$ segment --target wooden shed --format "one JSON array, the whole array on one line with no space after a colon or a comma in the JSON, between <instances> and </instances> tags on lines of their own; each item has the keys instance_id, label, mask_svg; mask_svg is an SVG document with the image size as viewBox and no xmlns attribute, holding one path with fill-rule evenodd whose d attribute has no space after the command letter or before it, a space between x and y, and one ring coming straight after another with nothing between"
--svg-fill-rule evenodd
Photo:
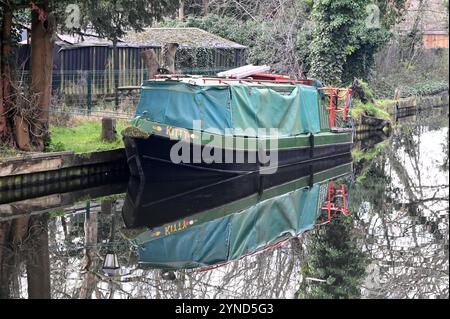
<instances>
[{"instance_id":1,"label":"wooden shed","mask_svg":"<svg viewBox=\"0 0 450 319\"><path fill-rule=\"evenodd\" d=\"M423 46L425 49L442 48L449 48L449 36L448 32L444 31L425 31L423 34Z\"/></svg>"},{"instance_id":2,"label":"wooden shed","mask_svg":"<svg viewBox=\"0 0 450 319\"><path fill-rule=\"evenodd\" d=\"M84 36L58 35L58 39L55 43L53 89L64 95L83 95L87 94L102 95L114 94L114 72L119 72L119 86L133 86L140 85L146 78L146 72L141 56L141 52L151 48L160 56L162 47L167 43L176 42L179 46L176 57L176 70L182 73L193 74L214 74L218 72L244 65L246 61L246 47L218 36L197 28L149 28L139 33L130 32L118 42L119 70L114 70L114 52L112 42L92 35ZM21 60L25 61L30 52L29 45L22 45L19 56Z\"/></svg>"}]
</instances>

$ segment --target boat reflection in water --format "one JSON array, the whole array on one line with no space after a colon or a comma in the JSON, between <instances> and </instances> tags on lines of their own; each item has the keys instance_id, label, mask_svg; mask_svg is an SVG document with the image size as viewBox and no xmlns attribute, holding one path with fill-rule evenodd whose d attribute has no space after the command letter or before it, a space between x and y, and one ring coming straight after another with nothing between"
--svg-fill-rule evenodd
<instances>
[{"instance_id":1,"label":"boat reflection in water","mask_svg":"<svg viewBox=\"0 0 450 319\"><path fill-rule=\"evenodd\" d=\"M276 246L330 220L334 214L348 213L346 187L353 173L350 154L323 161L317 161L304 165L295 165L282 168L274 175L264 175L252 174L224 180L182 181L165 185L160 182L141 184L138 179L130 181L122 213L127 228L122 233L137 247L140 267L170 270L197 268L209 269Z\"/></svg>"}]
</instances>

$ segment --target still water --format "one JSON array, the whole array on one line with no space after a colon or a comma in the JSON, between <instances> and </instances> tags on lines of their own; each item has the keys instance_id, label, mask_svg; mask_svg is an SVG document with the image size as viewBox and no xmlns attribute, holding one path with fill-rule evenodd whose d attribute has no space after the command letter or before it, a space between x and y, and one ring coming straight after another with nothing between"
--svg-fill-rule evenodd
<instances>
[{"instance_id":1,"label":"still water","mask_svg":"<svg viewBox=\"0 0 450 319\"><path fill-rule=\"evenodd\" d=\"M0 298L330 298L449 298L449 259L448 108L437 108L402 118L398 118L389 137L382 134L366 134L356 141L353 155L280 170L276 175L263 179L253 175L231 179L148 183L144 184L120 174L72 181L68 184L49 185L0 194Z\"/></svg>"}]
</instances>

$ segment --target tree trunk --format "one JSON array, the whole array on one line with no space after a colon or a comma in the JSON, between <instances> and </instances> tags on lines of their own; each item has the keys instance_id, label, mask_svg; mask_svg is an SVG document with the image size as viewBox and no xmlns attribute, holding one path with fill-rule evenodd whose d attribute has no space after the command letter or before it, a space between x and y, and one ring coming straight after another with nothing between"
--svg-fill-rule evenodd
<instances>
[{"instance_id":1,"label":"tree trunk","mask_svg":"<svg viewBox=\"0 0 450 319\"><path fill-rule=\"evenodd\" d=\"M140 54L143 60L148 73L148 78L151 79L155 78L156 74L158 74L158 70L160 66L159 62L158 61L157 56L153 49L149 49L151 50L144 51Z\"/></svg>"},{"instance_id":2,"label":"tree trunk","mask_svg":"<svg viewBox=\"0 0 450 319\"><path fill-rule=\"evenodd\" d=\"M11 226L10 222L2 222L0 225L0 299L8 299L10 296L10 269L11 251L9 243L9 235Z\"/></svg>"},{"instance_id":3,"label":"tree trunk","mask_svg":"<svg viewBox=\"0 0 450 319\"><path fill-rule=\"evenodd\" d=\"M3 96L3 78L1 75L1 70L3 69L0 65L0 144L5 144L5 141L8 137L7 122L6 113L6 109L4 105Z\"/></svg>"},{"instance_id":4,"label":"tree trunk","mask_svg":"<svg viewBox=\"0 0 450 319\"><path fill-rule=\"evenodd\" d=\"M4 105L3 92L3 77L2 75L3 65L0 65L0 144L4 144L4 140L6 139L8 135L7 128L6 109ZM0 44L0 51L2 52L3 47L1 43Z\"/></svg>"},{"instance_id":5,"label":"tree trunk","mask_svg":"<svg viewBox=\"0 0 450 319\"><path fill-rule=\"evenodd\" d=\"M30 135L29 131L29 125L27 121L21 116L20 115L16 115L15 117L14 115L14 129L17 147L21 150L26 151L31 151Z\"/></svg>"},{"instance_id":6,"label":"tree trunk","mask_svg":"<svg viewBox=\"0 0 450 319\"><path fill-rule=\"evenodd\" d=\"M11 7L8 4L3 7L3 18L1 39L2 43L0 43L1 48L0 87L0 144L7 144L11 145L13 140L10 127L8 121L8 117L6 113L10 102L11 88L10 84L11 78L10 60L11 52L11 41L12 19L13 15Z\"/></svg>"},{"instance_id":7,"label":"tree trunk","mask_svg":"<svg viewBox=\"0 0 450 319\"><path fill-rule=\"evenodd\" d=\"M11 235L12 240L13 244L16 244L21 245L26 237L27 237L27 233L29 232L30 217L28 216L25 216L18 218L13 221L13 227L14 231Z\"/></svg>"},{"instance_id":8,"label":"tree trunk","mask_svg":"<svg viewBox=\"0 0 450 319\"><path fill-rule=\"evenodd\" d=\"M204 16L207 16L209 13L209 0L203 0L203 12Z\"/></svg>"},{"instance_id":9,"label":"tree trunk","mask_svg":"<svg viewBox=\"0 0 450 319\"><path fill-rule=\"evenodd\" d=\"M163 63L168 70L169 74L175 74L175 64L176 52L179 46L179 44L175 43L167 43L163 48Z\"/></svg>"},{"instance_id":10,"label":"tree trunk","mask_svg":"<svg viewBox=\"0 0 450 319\"><path fill-rule=\"evenodd\" d=\"M178 16L179 20L183 21L185 17L184 10L184 0L179 0L179 5Z\"/></svg>"},{"instance_id":11,"label":"tree trunk","mask_svg":"<svg viewBox=\"0 0 450 319\"><path fill-rule=\"evenodd\" d=\"M32 10L31 43L31 64L30 68L31 86L31 91L38 96L38 118L32 125L30 132L30 138L35 142L37 150L43 151L46 143L49 137L48 129L49 115L49 108L51 100L53 61L53 56L55 21L53 14L48 12L48 1L42 1L40 7L41 13L37 10ZM25 134L20 129L16 134Z\"/></svg>"},{"instance_id":12,"label":"tree trunk","mask_svg":"<svg viewBox=\"0 0 450 319\"><path fill-rule=\"evenodd\" d=\"M51 287L50 280L49 242L48 237L47 216L44 215L36 217L36 216L31 217L29 232L30 236L27 241L27 245L29 253L27 260L27 271L28 293L29 299L50 299L51 295L50 288Z\"/></svg>"}]
</instances>

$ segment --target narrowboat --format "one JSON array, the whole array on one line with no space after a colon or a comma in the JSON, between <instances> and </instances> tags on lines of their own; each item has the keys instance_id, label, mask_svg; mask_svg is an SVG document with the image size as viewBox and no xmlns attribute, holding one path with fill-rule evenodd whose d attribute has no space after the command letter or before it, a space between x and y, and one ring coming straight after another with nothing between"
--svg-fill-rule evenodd
<instances>
[{"instance_id":1,"label":"narrowboat","mask_svg":"<svg viewBox=\"0 0 450 319\"><path fill-rule=\"evenodd\" d=\"M161 177L161 171L165 172L164 179L208 178L212 176L235 176L257 172L261 174L271 174L281 167L303 163L349 153L352 145L352 130L348 126L348 113L351 102L351 89L323 88L318 80L292 81L284 78L258 79L256 74L250 78L229 78L190 76L166 76L145 81L142 85L140 100L130 127L122 132L131 175L141 179Z\"/></svg>"},{"instance_id":2,"label":"narrowboat","mask_svg":"<svg viewBox=\"0 0 450 319\"><path fill-rule=\"evenodd\" d=\"M263 196L265 192L275 187L297 180L304 179L311 187L316 180L315 176L320 172L331 170L335 173L339 170L335 167L341 167L346 173L352 162L350 153L329 159L318 160L311 163L286 166L279 169L275 174L261 175L257 172L229 177L213 176L206 178L155 181L151 180L143 181L137 178L130 178L122 212L123 219L127 228L145 227L150 228L203 211L215 208L242 198L250 196ZM167 175L165 171L161 169L161 175Z\"/></svg>"},{"instance_id":3,"label":"narrowboat","mask_svg":"<svg viewBox=\"0 0 450 319\"><path fill-rule=\"evenodd\" d=\"M148 189L142 188L137 194L126 194L138 201L131 205L128 197L123 209L123 217L129 228L121 230L123 234L137 248L139 265L144 268L169 269L184 269L199 268L203 270L225 264L229 262L276 246L305 232L330 221L337 214L348 215L348 187L351 181L352 171L352 163L346 163L330 168L325 168L275 186L264 189L263 193L253 193L249 190L239 198L221 196L229 192L231 183L238 182L242 185L251 185L250 175L239 176L232 180L226 180L221 183L212 183L204 187L161 198L159 202L153 198L148 198ZM207 193L216 200L201 198ZM152 212L151 216L142 213L142 209Z\"/></svg>"}]
</instances>

